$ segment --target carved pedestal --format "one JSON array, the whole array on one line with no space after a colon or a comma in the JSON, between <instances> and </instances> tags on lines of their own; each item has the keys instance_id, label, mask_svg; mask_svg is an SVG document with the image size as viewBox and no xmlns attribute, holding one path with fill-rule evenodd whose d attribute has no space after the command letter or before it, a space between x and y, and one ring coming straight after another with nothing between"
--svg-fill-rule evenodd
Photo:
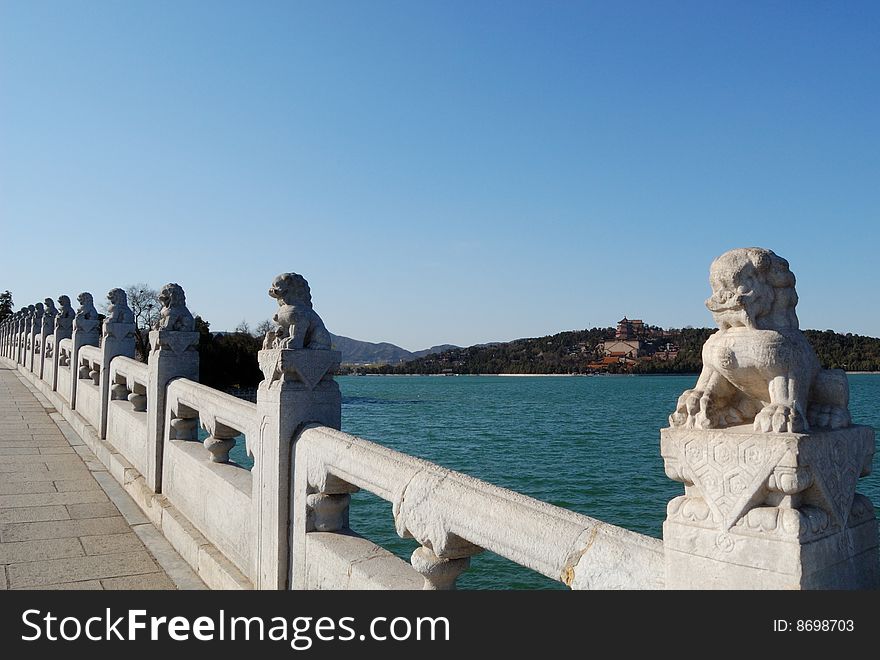
<instances>
[{"instance_id":1,"label":"carved pedestal","mask_svg":"<svg viewBox=\"0 0 880 660\"><path fill-rule=\"evenodd\" d=\"M259 421L259 436L255 439L247 438L248 452L254 456L254 498L259 528L259 548L257 560L257 589L283 589L287 586L290 556L288 533L291 479L294 467L291 463L291 449L296 432L306 423L317 423L337 429L341 427L341 393L331 374L340 363L341 352L328 350L305 349L267 349L259 352L258 361L264 376L257 393L257 413ZM306 502L293 502L294 506L306 506Z\"/></svg>"},{"instance_id":2,"label":"carved pedestal","mask_svg":"<svg viewBox=\"0 0 880 660\"><path fill-rule=\"evenodd\" d=\"M667 589L853 589L876 588L879 582L877 521L870 500L855 492L859 477L869 474L874 451L874 430L861 426L808 433L756 433L751 425L717 430L670 428L661 430L661 451L668 477L685 484L685 494L670 501L663 529Z\"/></svg>"},{"instance_id":3,"label":"carved pedestal","mask_svg":"<svg viewBox=\"0 0 880 660\"><path fill-rule=\"evenodd\" d=\"M110 363L114 357L121 356L135 358L135 335L136 327L134 323L112 322L105 320L103 327L103 333L101 349L102 359L100 371L98 375L101 395L101 401L100 438L106 438L107 428L107 419L110 383Z\"/></svg>"},{"instance_id":4,"label":"carved pedestal","mask_svg":"<svg viewBox=\"0 0 880 660\"><path fill-rule=\"evenodd\" d=\"M100 341L99 326L99 321L96 319L87 319L78 317L75 320L72 332L71 365L70 393L69 398L71 409L76 409L76 401L77 385L79 378L80 361L79 354L80 349L86 345L98 346Z\"/></svg>"},{"instance_id":5,"label":"carved pedestal","mask_svg":"<svg viewBox=\"0 0 880 660\"><path fill-rule=\"evenodd\" d=\"M149 381L146 397L148 436L147 464L145 478L150 488L157 492L161 491L161 471L166 409L166 389L171 380L182 377L195 381L199 379L199 332L164 330L151 330L149 334L150 352L148 357Z\"/></svg>"}]
</instances>

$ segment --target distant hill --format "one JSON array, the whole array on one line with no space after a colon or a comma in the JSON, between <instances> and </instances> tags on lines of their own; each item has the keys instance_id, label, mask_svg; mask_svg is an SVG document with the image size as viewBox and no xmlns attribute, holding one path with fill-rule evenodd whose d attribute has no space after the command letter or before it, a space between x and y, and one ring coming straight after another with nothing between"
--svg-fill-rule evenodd
<instances>
[{"instance_id":1,"label":"distant hill","mask_svg":"<svg viewBox=\"0 0 880 660\"><path fill-rule=\"evenodd\" d=\"M614 328L595 328L587 330L570 331L544 337L519 339L510 342L486 344L462 348L454 348L367 370L382 373L413 374L438 374L445 373L468 374L560 374L593 372L588 364L601 357L596 347L601 341L614 336ZM831 331L804 330L804 334L816 351L822 366L826 368L840 368L853 371L880 371L880 339ZM663 339L674 343L680 347L676 357L667 361L640 361L636 364L611 365L608 371L614 373L696 373L702 369L701 347L716 328L686 328L673 330Z\"/></svg>"},{"instance_id":2,"label":"distant hill","mask_svg":"<svg viewBox=\"0 0 880 660\"><path fill-rule=\"evenodd\" d=\"M413 359L423 357L437 353L440 353L449 350L453 350L459 348L458 346L450 344L442 344L430 348L417 351L410 354L412 357L407 359Z\"/></svg>"},{"instance_id":3,"label":"distant hill","mask_svg":"<svg viewBox=\"0 0 880 660\"><path fill-rule=\"evenodd\" d=\"M395 365L439 352L457 348L455 345L445 344L414 352L409 351L393 344L385 342L375 343L362 341L342 336L331 334L333 349L337 350L342 352L342 363L359 365L376 364L384 364Z\"/></svg>"}]
</instances>

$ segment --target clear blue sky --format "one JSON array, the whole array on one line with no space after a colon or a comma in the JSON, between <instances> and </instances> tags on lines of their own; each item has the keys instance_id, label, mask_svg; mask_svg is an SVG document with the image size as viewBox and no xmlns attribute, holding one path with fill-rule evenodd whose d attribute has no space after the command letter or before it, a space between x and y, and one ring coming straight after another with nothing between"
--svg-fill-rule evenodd
<instances>
[{"instance_id":1,"label":"clear blue sky","mask_svg":"<svg viewBox=\"0 0 880 660\"><path fill-rule=\"evenodd\" d=\"M713 257L732 247L763 245L788 258L799 279L801 326L880 336L880 2L439 2L2 2L0 10L0 289L12 289L17 304L88 289L97 295L135 282L183 284L191 307L219 330L268 318L276 306L265 292L277 272L300 271L311 283L316 308L332 332L417 349L444 342L466 345L614 323L624 315L664 326L709 325L707 269Z\"/></svg>"}]
</instances>

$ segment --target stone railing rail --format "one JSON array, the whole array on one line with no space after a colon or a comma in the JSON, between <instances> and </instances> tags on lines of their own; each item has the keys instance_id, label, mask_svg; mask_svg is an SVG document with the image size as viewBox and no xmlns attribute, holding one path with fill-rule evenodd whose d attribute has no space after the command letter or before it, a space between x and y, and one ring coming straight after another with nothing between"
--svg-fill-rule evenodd
<instances>
[{"instance_id":1,"label":"stone railing rail","mask_svg":"<svg viewBox=\"0 0 880 660\"><path fill-rule=\"evenodd\" d=\"M182 378L170 382L166 398L168 409L163 465L162 491L166 498L191 522L253 583L256 576L255 503L260 493L254 493L254 480L252 472L228 460L230 452L240 434L251 440L258 432L256 405L236 398L190 380ZM199 424L209 435L203 442L198 442L197 428ZM255 465L254 470L260 470L262 466Z\"/></svg>"},{"instance_id":2,"label":"stone railing rail","mask_svg":"<svg viewBox=\"0 0 880 660\"><path fill-rule=\"evenodd\" d=\"M148 363L135 362L134 327L122 290L112 290L116 312L100 329L89 293L79 296L85 310L73 320L70 307L51 335L35 304L0 323L0 355L44 394L183 557L211 588L305 589L334 588L450 589L474 555L487 550L576 589L737 588L875 588L880 580L876 518L869 499L855 493L856 475L869 473L875 440L871 428L849 424L844 374L816 371L806 352L799 367L816 380L817 407L808 411L818 428L806 432L798 404L772 403L752 424L727 427L700 388L718 386L718 374L702 377L696 389L685 391L661 436L661 450L668 477L684 483L684 495L671 501L661 541L484 482L341 431L341 392L332 375L340 360L318 315L312 310L308 282L293 272L276 277L269 294L278 299L277 330L266 336L257 360L264 376L253 404L198 383L198 335L178 284L165 286L160 326L150 332ZM398 533L419 543L408 563L349 528L351 493L362 489L387 501ZM776 285L794 287L777 260L754 249L728 256L722 267L777 268ZM230 460L229 453L241 437L254 462L250 471ZM730 332L732 349L751 355L734 341L766 341ZM783 303L797 301L793 294L778 298ZM718 398L733 390L720 386ZM792 330L783 339L798 342ZM777 398L791 390L771 390ZM199 426L208 436L199 442Z\"/></svg>"},{"instance_id":3,"label":"stone railing rail","mask_svg":"<svg viewBox=\"0 0 880 660\"><path fill-rule=\"evenodd\" d=\"M293 518L293 587L298 588L340 588L381 585L392 589L406 583L414 570L421 575L425 589L451 588L460 572L468 566L469 557L485 549L577 589L662 589L663 557L662 542L464 475L342 432L320 426L308 426L295 443L295 477L293 501L297 506ZM422 545L411 556L412 567L393 561L389 553L377 553L368 543L346 531L350 493L364 488L391 503L398 535L415 539ZM332 537L311 532L343 532Z\"/></svg>"}]
</instances>

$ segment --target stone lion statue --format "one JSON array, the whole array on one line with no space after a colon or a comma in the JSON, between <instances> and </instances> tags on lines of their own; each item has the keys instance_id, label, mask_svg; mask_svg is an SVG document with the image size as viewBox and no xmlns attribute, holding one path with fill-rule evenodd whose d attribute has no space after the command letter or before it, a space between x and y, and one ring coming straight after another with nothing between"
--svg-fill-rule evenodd
<instances>
[{"instance_id":1,"label":"stone lion statue","mask_svg":"<svg viewBox=\"0 0 880 660\"><path fill-rule=\"evenodd\" d=\"M77 319L92 320L98 320L98 314L94 305L92 293L83 292L78 295L77 300L80 305L75 316Z\"/></svg>"},{"instance_id":2,"label":"stone lion statue","mask_svg":"<svg viewBox=\"0 0 880 660\"><path fill-rule=\"evenodd\" d=\"M60 295L58 298L59 307L57 316L55 318L55 327L63 329L71 327L72 320L75 314L71 306L70 298L66 295Z\"/></svg>"},{"instance_id":3,"label":"stone lion statue","mask_svg":"<svg viewBox=\"0 0 880 660\"><path fill-rule=\"evenodd\" d=\"M43 326L45 330L54 330L55 320L58 313L52 298L45 298L44 305Z\"/></svg>"},{"instance_id":4,"label":"stone lion statue","mask_svg":"<svg viewBox=\"0 0 880 660\"><path fill-rule=\"evenodd\" d=\"M279 308L272 320L279 326L272 344L274 348L288 348L293 349L302 348L330 350L331 346L331 337L318 314L313 310L309 285L303 276L295 273L282 273L275 278L269 291L270 296L277 299Z\"/></svg>"},{"instance_id":5,"label":"stone lion statue","mask_svg":"<svg viewBox=\"0 0 880 660\"><path fill-rule=\"evenodd\" d=\"M134 323L134 315L127 302L127 294L122 288L114 288L109 291L107 296L108 302L107 315L105 323Z\"/></svg>"},{"instance_id":6,"label":"stone lion statue","mask_svg":"<svg viewBox=\"0 0 880 660\"><path fill-rule=\"evenodd\" d=\"M186 306L185 294L183 288L175 283L168 283L162 289L158 298L162 306L161 312L155 326L155 330L164 330L192 332L195 327L194 318Z\"/></svg>"},{"instance_id":7,"label":"stone lion statue","mask_svg":"<svg viewBox=\"0 0 880 660\"><path fill-rule=\"evenodd\" d=\"M769 250L760 248L741 248L729 251L714 260L710 268L711 297L705 302L720 329L706 341L702 351L703 369L694 389L683 392L669 421L672 426L707 429L752 423L755 430L761 432L804 432L814 427L835 429L848 426L851 420L848 408L849 391L845 373L840 370L823 370L814 351L800 330L795 308L798 301L794 276L787 261Z\"/></svg>"}]
</instances>

